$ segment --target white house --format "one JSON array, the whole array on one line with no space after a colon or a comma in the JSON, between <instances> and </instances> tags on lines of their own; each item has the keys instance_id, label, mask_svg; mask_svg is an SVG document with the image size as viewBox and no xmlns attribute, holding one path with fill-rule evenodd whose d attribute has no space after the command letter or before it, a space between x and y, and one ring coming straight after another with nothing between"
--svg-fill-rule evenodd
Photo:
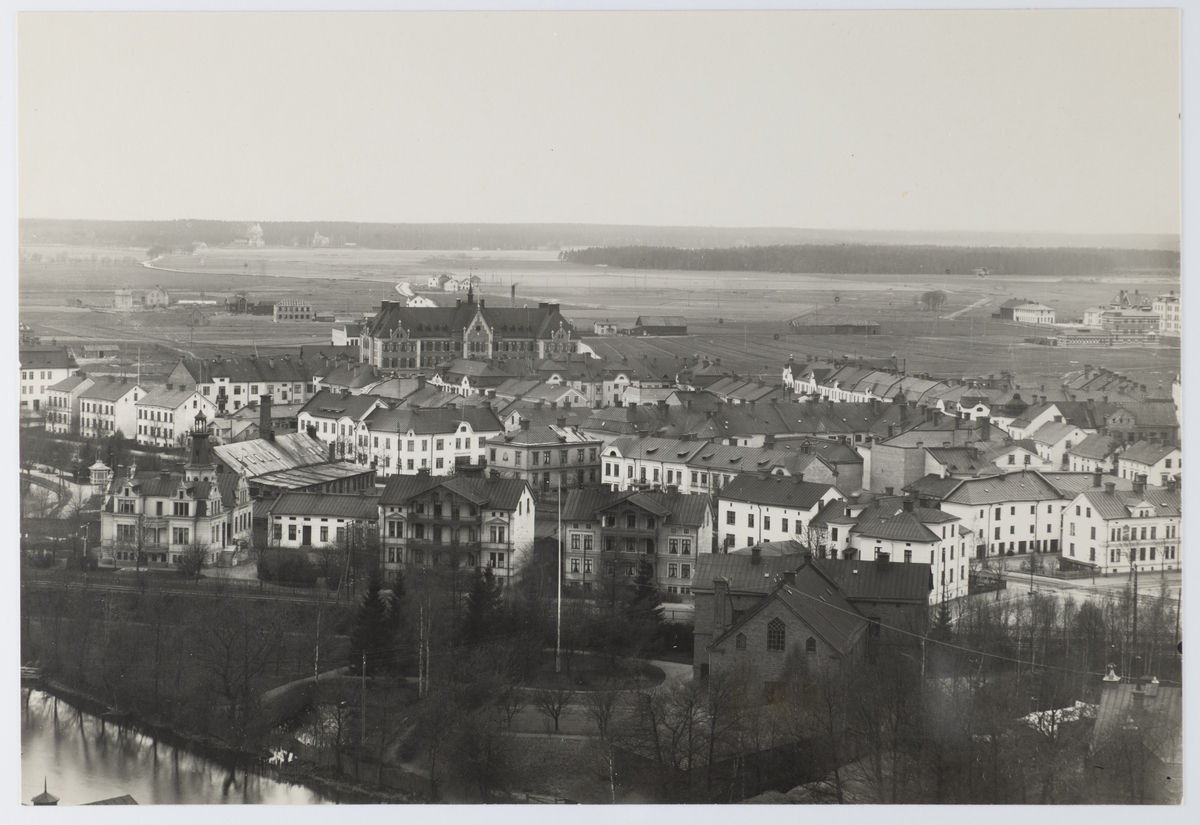
<instances>
[{"instance_id":1,"label":"white house","mask_svg":"<svg viewBox=\"0 0 1200 825\"><path fill-rule=\"evenodd\" d=\"M457 468L465 466L482 467L487 461L487 440L503 433L503 425L492 409L486 407L423 409L375 409L358 424L356 435L356 459L359 464L375 466L377 477L418 474L423 471L435 476L453 475Z\"/></svg>"},{"instance_id":2,"label":"white house","mask_svg":"<svg viewBox=\"0 0 1200 825\"><path fill-rule=\"evenodd\" d=\"M388 409L387 403L374 395L353 395L323 390L316 393L301 409L297 416L297 430L302 433L309 433L332 448L333 457L348 460L356 460L359 453L358 443L364 436L359 433L359 425L376 409Z\"/></svg>"},{"instance_id":3,"label":"white house","mask_svg":"<svg viewBox=\"0 0 1200 825\"><path fill-rule=\"evenodd\" d=\"M859 512L847 532L849 555L843 557L890 563L929 563L933 569L934 585L929 597L931 604L966 596L969 583L969 549L972 543L969 529L963 528L959 517L945 511L911 506L911 502L881 504Z\"/></svg>"},{"instance_id":4,"label":"white house","mask_svg":"<svg viewBox=\"0 0 1200 825\"><path fill-rule=\"evenodd\" d=\"M161 447L175 447L185 444L197 414L203 413L207 420L213 420L217 411L216 405L209 399L202 396L195 387L184 389L169 384L164 387L151 388L135 405L137 421L136 440L139 444Z\"/></svg>"},{"instance_id":5,"label":"white house","mask_svg":"<svg viewBox=\"0 0 1200 825\"><path fill-rule=\"evenodd\" d=\"M290 492L279 496L268 508L268 519L270 526L269 542L272 547L301 550L331 547L353 550L355 543L365 541L368 533L378 534L379 494L350 494Z\"/></svg>"},{"instance_id":6,"label":"white house","mask_svg":"<svg viewBox=\"0 0 1200 825\"><path fill-rule=\"evenodd\" d=\"M47 392L45 414L45 428L47 432L64 434L77 432L80 421L80 395L94 384L93 380L81 374L76 374L62 380L48 388Z\"/></svg>"},{"instance_id":7,"label":"white house","mask_svg":"<svg viewBox=\"0 0 1200 825\"><path fill-rule=\"evenodd\" d=\"M1180 448L1143 440L1127 448L1117 459L1119 476L1124 479L1137 480L1139 476L1145 476L1149 485L1153 487L1166 487L1171 480L1178 481L1181 477L1181 468L1182 454Z\"/></svg>"},{"instance_id":8,"label":"white house","mask_svg":"<svg viewBox=\"0 0 1200 825\"><path fill-rule=\"evenodd\" d=\"M1106 435L1093 434L1071 448L1066 453L1070 471L1075 472L1112 474L1116 466L1116 457L1122 443L1117 439Z\"/></svg>"},{"instance_id":9,"label":"white house","mask_svg":"<svg viewBox=\"0 0 1200 825\"><path fill-rule=\"evenodd\" d=\"M1042 304L1033 303L1023 305L1013 308L1013 320L1020 323L1035 324L1055 324L1055 310Z\"/></svg>"},{"instance_id":10,"label":"white house","mask_svg":"<svg viewBox=\"0 0 1200 825\"><path fill-rule=\"evenodd\" d=\"M22 413L40 413L47 400L49 388L78 372L78 364L64 348L44 345L25 345L19 349L20 373L20 407Z\"/></svg>"},{"instance_id":11,"label":"white house","mask_svg":"<svg viewBox=\"0 0 1200 825\"><path fill-rule=\"evenodd\" d=\"M1134 482L1132 490L1117 490L1115 482L1106 482L1103 487L1080 492L1070 503L1065 514L1066 531L1063 561L1092 568L1101 573L1129 573L1134 565L1143 573L1181 568L1181 496L1173 483L1164 488L1150 488L1140 479Z\"/></svg>"},{"instance_id":12,"label":"white house","mask_svg":"<svg viewBox=\"0 0 1200 825\"><path fill-rule=\"evenodd\" d=\"M80 414L79 434L87 438L108 438L119 432L126 437L135 436L137 424L136 404L147 393L134 379L103 376L94 379L95 383L79 394Z\"/></svg>"},{"instance_id":13,"label":"white house","mask_svg":"<svg viewBox=\"0 0 1200 825\"><path fill-rule=\"evenodd\" d=\"M1067 422L1048 422L1026 437L1036 446L1038 455L1050 463L1055 468L1065 466L1065 454L1095 431L1088 431Z\"/></svg>"},{"instance_id":14,"label":"white house","mask_svg":"<svg viewBox=\"0 0 1200 825\"><path fill-rule=\"evenodd\" d=\"M719 492L717 521L713 528L721 537L720 543L727 550L737 547L792 539L806 541L806 527L826 503L843 497L832 485L805 482L799 479L776 476L763 477L756 474L743 474L734 479Z\"/></svg>"}]
</instances>

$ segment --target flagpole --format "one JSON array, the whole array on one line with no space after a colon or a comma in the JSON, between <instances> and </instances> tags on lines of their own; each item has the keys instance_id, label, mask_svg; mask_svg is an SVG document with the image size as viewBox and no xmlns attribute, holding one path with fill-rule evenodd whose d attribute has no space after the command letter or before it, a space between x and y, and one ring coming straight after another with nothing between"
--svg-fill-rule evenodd
<instances>
[{"instance_id":1,"label":"flagpole","mask_svg":"<svg viewBox=\"0 0 1200 825\"><path fill-rule=\"evenodd\" d=\"M561 472L558 479L558 500L557 509L558 525L557 540L558 544L557 561L558 572L556 638L555 667L556 674L561 672L561 630L563 562L562 552L561 481Z\"/></svg>"}]
</instances>

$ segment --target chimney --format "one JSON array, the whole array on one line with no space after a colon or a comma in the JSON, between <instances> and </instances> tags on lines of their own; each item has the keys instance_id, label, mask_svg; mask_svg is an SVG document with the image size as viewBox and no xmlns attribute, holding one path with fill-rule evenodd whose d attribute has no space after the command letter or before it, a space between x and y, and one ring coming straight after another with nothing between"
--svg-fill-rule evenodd
<instances>
[{"instance_id":1,"label":"chimney","mask_svg":"<svg viewBox=\"0 0 1200 825\"><path fill-rule=\"evenodd\" d=\"M879 552L876 557L877 569L882 570L887 570L890 565L890 553L886 552Z\"/></svg>"},{"instance_id":2,"label":"chimney","mask_svg":"<svg viewBox=\"0 0 1200 825\"><path fill-rule=\"evenodd\" d=\"M775 438L774 434L769 433L764 436L764 449L774 449L775 445Z\"/></svg>"},{"instance_id":3,"label":"chimney","mask_svg":"<svg viewBox=\"0 0 1200 825\"><path fill-rule=\"evenodd\" d=\"M884 488L885 495L890 496L894 495L894 487L888 486Z\"/></svg>"},{"instance_id":4,"label":"chimney","mask_svg":"<svg viewBox=\"0 0 1200 825\"><path fill-rule=\"evenodd\" d=\"M977 420L980 422L979 430L980 440L985 441L989 441L991 436L991 425L990 416L984 415Z\"/></svg>"},{"instance_id":5,"label":"chimney","mask_svg":"<svg viewBox=\"0 0 1200 825\"><path fill-rule=\"evenodd\" d=\"M1146 490L1147 478L1146 474L1138 474L1134 480L1132 486L1133 493L1137 495L1144 495Z\"/></svg>"},{"instance_id":6,"label":"chimney","mask_svg":"<svg viewBox=\"0 0 1200 825\"><path fill-rule=\"evenodd\" d=\"M783 572L783 584L794 586L796 581L796 574L794 570L788 570Z\"/></svg>"},{"instance_id":7,"label":"chimney","mask_svg":"<svg viewBox=\"0 0 1200 825\"><path fill-rule=\"evenodd\" d=\"M713 612L713 639L722 634L729 627L729 583L727 579L717 578L713 579L714 589Z\"/></svg>"},{"instance_id":8,"label":"chimney","mask_svg":"<svg viewBox=\"0 0 1200 825\"><path fill-rule=\"evenodd\" d=\"M1177 480L1173 477L1168 477L1166 483L1166 487L1167 491L1172 493L1176 492L1177 488Z\"/></svg>"},{"instance_id":9,"label":"chimney","mask_svg":"<svg viewBox=\"0 0 1200 825\"><path fill-rule=\"evenodd\" d=\"M1102 473L1099 471L1094 471L1092 475L1092 487L1097 489L1101 487L1102 483Z\"/></svg>"},{"instance_id":10,"label":"chimney","mask_svg":"<svg viewBox=\"0 0 1200 825\"><path fill-rule=\"evenodd\" d=\"M480 298L478 302L480 309L486 308L485 307L485 299L481 298Z\"/></svg>"},{"instance_id":11,"label":"chimney","mask_svg":"<svg viewBox=\"0 0 1200 825\"><path fill-rule=\"evenodd\" d=\"M1110 495L1115 493L1115 482L1107 482L1104 484L1105 492Z\"/></svg>"},{"instance_id":12,"label":"chimney","mask_svg":"<svg viewBox=\"0 0 1200 825\"><path fill-rule=\"evenodd\" d=\"M761 546L755 546L751 548L751 565L756 566L761 565L762 555Z\"/></svg>"},{"instance_id":13,"label":"chimney","mask_svg":"<svg viewBox=\"0 0 1200 825\"><path fill-rule=\"evenodd\" d=\"M173 390L174 388L172 383L168 382L166 385L166 389L169 390Z\"/></svg>"},{"instance_id":14,"label":"chimney","mask_svg":"<svg viewBox=\"0 0 1200 825\"><path fill-rule=\"evenodd\" d=\"M902 506L904 511L909 513L913 512L914 506L914 502L912 498L906 496L903 502Z\"/></svg>"},{"instance_id":15,"label":"chimney","mask_svg":"<svg viewBox=\"0 0 1200 825\"><path fill-rule=\"evenodd\" d=\"M520 428L523 430L530 430L530 420L526 418L522 418L520 422Z\"/></svg>"},{"instance_id":16,"label":"chimney","mask_svg":"<svg viewBox=\"0 0 1200 825\"><path fill-rule=\"evenodd\" d=\"M556 423L559 428L566 428L566 417L559 417L556 419Z\"/></svg>"},{"instance_id":17,"label":"chimney","mask_svg":"<svg viewBox=\"0 0 1200 825\"><path fill-rule=\"evenodd\" d=\"M271 406L273 397L269 394L260 395L259 408L259 431L260 437L274 441L274 433L272 427Z\"/></svg>"}]
</instances>

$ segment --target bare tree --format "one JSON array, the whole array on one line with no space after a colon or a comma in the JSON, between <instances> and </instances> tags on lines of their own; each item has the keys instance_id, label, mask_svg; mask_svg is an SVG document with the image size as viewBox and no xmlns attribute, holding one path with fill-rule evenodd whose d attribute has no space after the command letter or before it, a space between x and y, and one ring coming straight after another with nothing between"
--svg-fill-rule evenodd
<instances>
[{"instance_id":1,"label":"bare tree","mask_svg":"<svg viewBox=\"0 0 1200 825\"><path fill-rule=\"evenodd\" d=\"M574 691L561 684L554 687L538 689L533 692L533 704L535 708L553 721L554 731L558 733L560 718L565 709L569 706L574 695Z\"/></svg>"}]
</instances>

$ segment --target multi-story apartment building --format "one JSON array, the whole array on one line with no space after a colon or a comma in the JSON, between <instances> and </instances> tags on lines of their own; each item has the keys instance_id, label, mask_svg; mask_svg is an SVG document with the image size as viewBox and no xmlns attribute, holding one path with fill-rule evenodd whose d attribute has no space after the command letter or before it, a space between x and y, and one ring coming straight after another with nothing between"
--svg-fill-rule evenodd
<instances>
[{"instance_id":1,"label":"multi-story apartment building","mask_svg":"<svg viewBox=\"0 0 1200 825\"><path fill-rule=\"evenodd\" d=\"M151 388L136 404L136 441L140 444L162 447L173 447L185 444L190 435L196 415L201 413L210 421L216 416L217 406L209 399L201 395L196 387L180 388L169 384L164 387Z\"/></svg>"},{"instance_id":2,"label":"multi-story apartment building","mask_svg":"<svg viewBox=\"0 0 1200 825\"><path fill-rule=\"evenodd\" d=\"M1099 472L1108 474L1113 472L1120 443L1117 439L1107 435L1093 434L1066 451L1067 468L1072 472L1092 473Z\"/></svg>"},{"instance_id":3,"label":"multi-story apartment building","mask_svg":"<svg viewBox=\"0 0 1200 825\"><path fill-rule=\"evenodd\" d=\"M26 344L21 346L19 351L20 383L20 408L24 418L34 413L40 414L47 401L49 389L59 382L77 373L79 368L73 357L63 348L49 345Z\"/></svg>"},{"instance_id":4,"label":"multi-story apartment building","mask_svg":"<svg viewBox=\"0 0 1200 825\"><path fill-rule=\"evenodd\" d=\"M314 313L313 308L310 302L299 299L283 299L274 303L272 318L274 322L287 321L313 321Z\"/></svg>"},{"instance_id":5,"label":"multi-story apartment building","mask_svg":"<svg viewBox=\"0 0 1200 825\"><path fill-rule=\"evenodd\" d=\"M249 536L252 530L253 506L247 481L239 474L220 471L209 447L207 421L200 415L191 434L190 456L182 471L139 472L132 465L127 475L114 477L108 485L101 513L101 545L105 565L178 566L184 553L194 550L202 552L206 564L215 564L221 552L232 552L237 539Z\"/></svg>"},{"instance_id":6,"label":"multi-story apartment building","mask_svg":"<svg viewBox=\"0 0 1200 825\"><path fill-rule=\"evenodd\" d=\"M929 475L904 489L916 497L919 504L935 507L959 518L961 526L970 531L975 546L969 548L975 557L1042 552L1058 552L1063 538L1062 513L1073 496L1051 483L1039 471L1022 471L984 478L936 478Z\"/></svg>"},{"instance_id":7,"label":"multi-story apartment building","mask_svg":"<svg viewBox=\"0 0 1200 825\"><path fill-rule=\"evenodd\" d=\"M517 572L531 549L534 537L535 506L532 494L525 482L515 479L458 477L446 478L422 474L392 476L379 498L382 564L386 576L391 578L408 567L487 567L502 582L510 580Z\"/></svg>"},{"instance_id":8,"label":"multi-story apartment building","mask_svg":"<svg viewBox=\"0 0 1200 825\"><path fill-rule=\"evenodd\" d=\"M461 358L486 360L501 356L540 359L579 351L577 341L572 340L573 326L561 315L558 304L542 302L535 308L488 308L483 299L475 302L472 291L465 300L459 299L454 307L409 307L387 300L362 331L362 360L381 369L404 369L435 368Z\"/></svg>"},{"instance_id":9,"label":"multi-story apartment building","mask_svg":"<svg viewBox=\"0 0 1200 825\"><path fill-rule=\"evenodd\" d=\"M356 444L360 438L359 427L373 411L380 409L386 410L390 408L384 400L372 395L358 395L320 390L309 400L297 415L297 429L301 432L306 432L331 447L333 457L349 460L357 460Z\"/></svg>"},{"instance_id":10,"label":"multi-story apartment building","mask_svg":"<svg viewBox=\"0 0 1200 825\"><path fill-rule=\"evenodd\" d=\"M78 432L80 424L80 395L94 384L93 380L82 374L76 374L62 380L48 388L46 404L45 423L46 430L51 433L74 434Z\"/></svg>"},{"instance_id":11,"label":"multi-story apartment building","mask_svg":"<svg viewBox=\"0 0 1200 825\"><path fill-rule=\"evenodd\" d=\"M844 498L833 485L806 482L800 479L747 473L737 476L719 492L717 509L720 521L717 529L721 537L721 545L726 551L738 547L794 539L807 543L806 527L826 503Z\"/></svg>"},{"instance_id":12,"label":"multi-story apartment building","mask_svg":"<svg viewBox=\"0 0 1200 825\"><path fill-rule=\"evenodd\" d=\"M591 590L593 583L607 579L628 580L637 576L641 565L651 564L660 589L669 601L679 601L690 596L697 555L711 553L713 527L711 510L706 497L664 492L610 491L599 489L571 490L562 507L564 577L571 586Z\"/></svg>"},{"instance_id":13,"label":"multi-story apartment building","mask_svg":"<svg viewBox=\"0 0 1200 825\"><path fill-rule=\"evenodd\" d=\"M1182 325L1181 305L1179 297L1172 290L1169 294L1156 297L1152 305L1152 311L1160 317L1159 331L1162 336L1181 337Z\"/></svg>"},{"instance_id":14,"label":"multi-story apartment building","mask_svg":"<svg viewBox=\"0 0 1200 825\"><path fill-rule=\"evenodd\" d=\"M962 527L960 518L944 510L915 507L910 499L898 505L886 502L859 512L847 532L850 554L843 553L844 558L880 561L929 563L934 578L930 604L968 596L969 566L970 530Z\"/></svg>"},{"instance_id":15,"label":"multi-story apartment building","mask_svg":"<svg viewBox=\"0 0 1200 825\"><path fill-rule=\"evenodd\" d=\"M302 361L285 356L261 358L256 356L234 359L217 358L188 364L180 360L166 381L175 385L197 385L202 395L213 401L221 411L234 411L257 400L263 395L270 395L275 404L306 403L313 394L312 370Z\"/></svg>"},{"instance_id":16,"label":"multi-story apartment building","mask_svg":"<svg viewBox=\"0 0 1200 825\"><path fill-rule=\"evenodd\" d=\"M469 467L481 468L486 464L487 441L500 435L504 428L493 410L485 406L478 407L425 409L413 408L392 409L380 408L371 412L357 426L354 456L359 465L373 466L380 477L396 475L411 475L423 472L436 476L453 475L457 470Z\"/></svg>"},{"instance_id":17,"label":"multi-story apartment building","mask_svg":"<svg viewBox=\"0 0 1200 825\"><path fill-rule=\"evenodd\" d=\"M1068 535L1064 537L1063 562L1103 573L1128 573L1135 565L1140 572L1181 569L1181 496L1174 481L1163 487L1148 487L1143 477L1133 482L1131 490L1118 490L1116 482L1108 481L1102 486L1080 492L1069 504L1064 517Z\"/></svg>"},{"instance_id":18,"label":"multi-story apartment building","mask_svg":"<svg viewBox=\"0 0 1200 825\"><path fill-rule=\"evenodd\" d=\"M599 476L601 440L582 435L577 427L568 426L566 418L561 417L553 423L534 427L530 419L522 419L517 429L492 437L486 441L488 465L494 476L524 480L539 499L557 496L559 490L568 490L599 484Z\"/></svg>"},{"instance_id":19,"label":"multi-story apartment building","mask_svg":"<svg viewBox=\"0 0 1200 825\"><path fill-rule=\"evenodd\" d=\"M126 437L135 436L137 427L136 404L147 392L133 379L104 376L94 378L94 383L79 394L80 414L79 434L87 438L108 438L119 432Z\"/></svg>"}]
</instances>

